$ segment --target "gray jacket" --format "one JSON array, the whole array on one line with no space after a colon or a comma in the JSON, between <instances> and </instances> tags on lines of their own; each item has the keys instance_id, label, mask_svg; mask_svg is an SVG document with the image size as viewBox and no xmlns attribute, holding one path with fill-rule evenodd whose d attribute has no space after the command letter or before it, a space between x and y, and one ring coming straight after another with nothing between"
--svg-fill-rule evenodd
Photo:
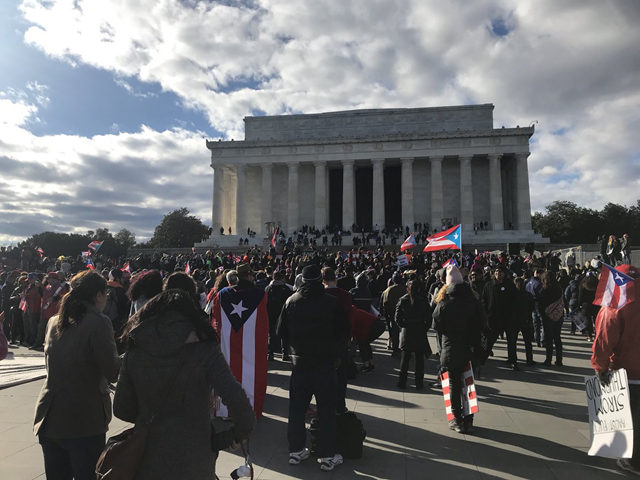
<instances>
[{"instance_id":1,"label":"gray jacket","mask_svg":"<svg viewBox=\"0 0 640 480\"><path fill-rule=\"evenodd\" d=\"M193 341L193 324L178 312L171 311L159 316L148 319L134 332L135 346L127 351L119 378L114 403L114 414L122 420L133 423L139 418L144 418L156 413L156 417L150 425L146 448L136 480L215 479L215 456L211 449L210 395L212 387L232 412L237 436L240 440L248 437L255 424L255 416L246 394L231 372L217 342ZM164 404L160 407L167 388L169 392Z\"/></svg>"},{"instance_id":2,"label":"gray jacket","mask_svg":"<svg viewBox=\"0 0 640 480\"><path fill-rule=\"evenodd\" d=\"M117 353L111 321L92 305L87 304L87 312L79 322L70 324L59 338L55 332L58 316L53 316L48 323L45 341L45 355L47 376L36 404L34 424L34 434L56 439L66 439L79 438L106 433L111 417L111 401L107 382L115 382L120 368L120 359Z\"/></svg>"}]
</instances>

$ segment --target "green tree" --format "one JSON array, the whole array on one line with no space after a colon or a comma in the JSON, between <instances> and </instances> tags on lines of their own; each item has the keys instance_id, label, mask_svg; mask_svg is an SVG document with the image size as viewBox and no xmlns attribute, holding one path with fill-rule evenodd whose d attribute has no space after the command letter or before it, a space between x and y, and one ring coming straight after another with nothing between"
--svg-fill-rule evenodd
<instances>
[{"instance_id":1,"label":"green tree","mask_svg":"<svg viewBox=\"0 0 640 480\"><path fill-rule=\"evenodd\" d=\"M201 241L209 235L209 229L199 218L192 216L187 208L180 208L166 215L160 224L155 229L154 234L149 243L157 248L178 247L191 247L193 244Z\"/></svg>"},{"instance_id":2,"label":"green tree","mask_svg":"<svg viewBox=\"0 0 640 480\"><path fill-rule=\"evenodd\" d=\"M532 218L533 228L544 236L550 238L553 243L575 244L584 243L595 243L597 237L602 229L602 219L598 212L593 210L581 207L572 202L566 201L556 201L546 207L546 214L536 212Z\"/></svg>"},{"instance_id":3,"label":"green tree","mask_svg":"<svg viewBox=\"0 0 640 480\"><path fill-rule=\"evenodd\" d=\"M82 251L87 249L87 245L92 239L88 235L72 234L53 232L44 232L34 235L17 246L21 249L26 246L34 248L39 247L43 249L46 257L55 258L61 255L68 256L76 256Z\"/></svg>"},{"instance_id":4,"label":"green tree","mask_svg":"<svg viewBox=\"0 0 640 480\"><path fill-rule=\"evenodd\" d=\"M115 242L126 250L132 247L136 242L136 235L132 232L125 228L122 228L114 237Z\"/></svg>"}]
</instances>

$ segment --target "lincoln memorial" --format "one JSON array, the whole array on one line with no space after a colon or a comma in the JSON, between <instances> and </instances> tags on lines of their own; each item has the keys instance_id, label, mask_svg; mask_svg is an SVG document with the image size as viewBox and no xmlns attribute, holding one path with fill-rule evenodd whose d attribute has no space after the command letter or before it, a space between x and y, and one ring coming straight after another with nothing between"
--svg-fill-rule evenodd
<instances>
[{"instance_id":1,"label":"lincoln memorial","mask_svg":"<svg viewBox=\"0 0 640 480\"><path fill-rule=\"evenodd\" d=\"M245 140L207 141L213 172L212 238L205 243L221 243L220 228L232 228L233 236L244 236L250 227L263 239L276 225L289 235L305 224L321 229L328 225L337 225L348 231L355 225L366 230L396 226L413 228L414 223L429 223L432 231L446 223L461 223L470 241L475 223L488 222L488 228L482 232L483 241L496 243L504 241L544 241L532 232L528 168L529 141L534 132L534 127L494 128L492 104L445 107L355 110L315 114L245 117Z\"/></svg>"}]
</instances>

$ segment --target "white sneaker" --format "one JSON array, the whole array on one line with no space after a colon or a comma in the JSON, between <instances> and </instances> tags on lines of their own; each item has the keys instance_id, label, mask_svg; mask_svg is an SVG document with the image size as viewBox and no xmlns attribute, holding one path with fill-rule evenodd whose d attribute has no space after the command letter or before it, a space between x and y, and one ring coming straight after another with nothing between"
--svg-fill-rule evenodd
<instances>
[{"instance_id":1,"label":"white sneaker","mask_svg":"<svg viewBox=\"0 0 640 480\"><path fill-rule=\"evenodd\" d=\"M630 464L630 462L626 459L620 459L616 462L619 468L625 471L633 474L637 476L640 476L640 469L636 468Z\"/></svg>"},{"instance_id":2,"label":"white sneaker","mask_svg":"<svg viewBox=\"0 0 640 480\"><path fill-rule=\"evenodd\" d=\"M310 452L308 448L304 448L304 449L298 452L291 452L289 455L289 464L294 466L298 465L304 460L310 457Z\"/></svg>"},{"instance_id":3,"label":"white sneaker","mask_svg":"<svg viewBox=\"0 0 640 480\"><path fill-rule=\"evenodd\" d=\"M333 457L325 457L317 460L321 463L320 467L322 471L332 471L337 465L341 465L343 462L343 458L341 454L337 454Z\"/></svg>"}]
</instances>

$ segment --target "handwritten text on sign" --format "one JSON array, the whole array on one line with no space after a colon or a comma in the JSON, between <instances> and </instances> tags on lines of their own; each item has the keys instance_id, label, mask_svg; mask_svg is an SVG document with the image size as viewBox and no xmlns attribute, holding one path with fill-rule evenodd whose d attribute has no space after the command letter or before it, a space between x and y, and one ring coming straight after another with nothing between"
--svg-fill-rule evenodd
<instances>
[{"instance_id":1,"label":"handwritten text on sign","mask_svg":"<svg viewBox=\"0 0 640 480\"><path fill-rule=\"evenodd\" d=\"M609 373L610 382L606 386L601 384L597 376L585 377L585 382L591 431L591 447L588 454L612 458L631 458L633 447L633 429L629 398L628 381L625 369L621 369Z\"/></svg>"}]
</instances>

